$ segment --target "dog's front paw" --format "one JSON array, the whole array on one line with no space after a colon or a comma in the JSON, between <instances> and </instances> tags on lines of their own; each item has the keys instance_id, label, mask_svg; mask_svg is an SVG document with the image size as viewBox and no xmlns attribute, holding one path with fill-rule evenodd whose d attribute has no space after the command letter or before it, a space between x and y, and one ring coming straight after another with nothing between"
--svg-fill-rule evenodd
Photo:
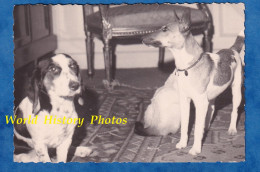
<instances>
[{"instance_id":1,"label":"dog's front paw","mask_svg":"<svg viewBox=\"0 0 260 172\"><path fill-rule=\"evenodd\" d=\"M37 157L41 160L39 161L45 163L51 162L50 158L48 157L50 156L41 156Z\"/></svg>"},{"instance_id":2,"label":"dog's front paw","mask_svg":"<svg viewBox=\"0 0 260 172\"><path fill-rule=\"evenodd\" d=\"M236 135L237 133L237 129L235 128L231 128L231 126L228 130L228 134L231 135Z\"/></svg>"},{"instance_id":3,"label":"dog's front paw","mask_svg":"<svg viewBox=\"0 0 260 172\"><path fill-rule=\"evenodd\" d=\"M185 148L187 145L187 141L183 141L181 140L176 144L176 148L179 149Z\"/></svg>"},{"instance_id":4,"label":"dog's front paw","mask_svg":"<svg viewBox=\"0 0 260 172\"><path fill-rule=\"evenodd\" d=\"M91 154L93 151L91 148L83 146L78 146L76 149L75 154L73 155L81 157L85 157Z\"/></svg>"},{"instance_id":5,"label":"dog's front paw","mask_svg":"<svg viewBox=\"0 0 260 172\"><path fill-rule=\"evenodd\" d=\"M196 156L194 155L196 155L200 153L201 153L201 147L197 146L194 146L190 149L189 154Z\"/></svg>"}]
</instances>

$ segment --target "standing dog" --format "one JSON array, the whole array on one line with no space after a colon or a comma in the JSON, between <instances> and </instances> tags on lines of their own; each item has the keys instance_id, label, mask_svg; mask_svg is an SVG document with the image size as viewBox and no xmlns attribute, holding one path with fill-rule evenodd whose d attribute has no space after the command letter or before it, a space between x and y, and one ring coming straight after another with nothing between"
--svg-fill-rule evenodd
<instances>
[{"instance_id":1,"label":"standing dog","mask_svg":"<svg viewBox=\"0 0 260 172\"><path fill-rule=\"evenodd\" d=\"M56 148L57 160L59 162L66 162L69 148L71 144L74 131L78 121L70 124L67 123L63 124L52 124L44 122L46 118L50 119L59 118L68 118L77 119L78 115L75 108L75 100L81 92L82 87L81 84L81 79L78 66L75 60L73 60L70 56L63 54L58 54L40 60L35 71L33 72L33 76L31 80L31 87L27 92L27 97L22 100L15 112L17 119L19 118L28 119L37 117L37 124L30 124L27 122L24 124L15 124L14 132L17 139L26 142L29 146L33 148L38 158L30 161L51 162L48 152L48 148ZM92 151L89 147L77 147L75 154L83 156L89 155ZM26 161L31 158L23 154L21 155L16 155L13 159L20 161ZM78 99L79 104L83 104L82 100ZM27 154L32 155L33 153Z\"/></svg>"},{"instance_id":2,"label":"standing dog","mask_svg":"<svg viewBox=\"0 0 260 172\"><path fill-rule=\"evenodd\" d=\"M188 135L188 130L190 106L190 101L193 100L196 110L196 116L194 136L195 136L193 146L189 152L190 154L195 155L201 152L202 141L205 125L205 121L207 113L212 117L215 108L214 103L215 98L225 90L230 85L232 89L233 100L233 109L231 115L231 121L228 132L229 134L233 135L237 133L236 126L237 118L238 114L237 111L241 101L242 69L241 59L239 54L244 44L244 37L242 34L238 36L233 46L228 49L223 49L216 53L203 53L202 49L195 40L190 31L190 11L185 11L179 19L175 12L175 15L178 20L163 27L159 30L147 36L143 40L143 44L150 45L157 47L167 47L172 53L174 57L176 66L176 72L179 91L179 96L181 115L181 137L179 141L175 147L179 149L187 147Z\"/></svg>"}]
</instances>

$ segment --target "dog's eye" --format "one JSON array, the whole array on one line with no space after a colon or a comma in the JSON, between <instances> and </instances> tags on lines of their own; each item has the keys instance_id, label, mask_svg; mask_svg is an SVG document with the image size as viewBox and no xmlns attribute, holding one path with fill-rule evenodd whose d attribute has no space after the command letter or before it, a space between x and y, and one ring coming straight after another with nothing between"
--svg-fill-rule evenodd
<instances>
[{"instance_id":1,"label":"dog's eye","mask_svg":"<svg viewBox=\"0 0 260 172\"><path fill-rule=\"evenodd\" d=\"M75 63L73 63L69 65L69 68L73 71L74 71L76 75L78 75L79 69L78 65Z\"/></svg>"},{"instance_id":2,"label":"dog's eye","mask_svg":"<svg viewBox=\"0 0 260 172\"><path fill-rule=\"evenodd\" d=\"M168 27L166 26L165 25L162 29L163 33L164 32L168 31Z\"/></svg>"},{"instance_id":3,"label":"dog's eye","mask_svg":"<svg viewBox=\"0 0 260 172\"><path fill-rule=\"evenodd\" d=\"M59 68L55 66L50 66L48 70L51 72L57 73L58 71L59 73Z\"/></svg>"},{"instance_id":4,"label":"dog's eye","mask_svg":"<svg viewBox=\"0 0 260 172\"><path fill-rule=\"evenodd\" d=\"M76 69L77 67L77 65L75 64L70 64L69 67L73 69Z\"/></svg>"}]
</instances>

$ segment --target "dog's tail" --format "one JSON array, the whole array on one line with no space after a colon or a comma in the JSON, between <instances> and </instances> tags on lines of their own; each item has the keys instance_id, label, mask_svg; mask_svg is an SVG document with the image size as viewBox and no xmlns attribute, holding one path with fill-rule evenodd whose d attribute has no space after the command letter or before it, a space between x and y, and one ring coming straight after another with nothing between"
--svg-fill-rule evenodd
<instances>
[{"instance_id":1,"label":"dog's tail","mask_svg":"<svg viewBox=\"0 0 260 172\"><path fill-rule=\"evenodd\" d=\"M161 135L160 131L154 127L150 127L144 128L144 127L143 123L139 122L137 122L136 121L135 126L134 132L139 135L144 136L156 136Z\"/></svg>"},{"instance_id":2,"label":"dog's tail","mask_svg":"<svg viewBox=\"0 0 260 172\"><path fill-rule=\"evenodd\" d=\"M241 31L238 35L235 42L232 46L231 49L232 49L238 52L239 54L244 44L244 40L245 36L244 35L244 31Z\"/></svg>"}]
</instances>

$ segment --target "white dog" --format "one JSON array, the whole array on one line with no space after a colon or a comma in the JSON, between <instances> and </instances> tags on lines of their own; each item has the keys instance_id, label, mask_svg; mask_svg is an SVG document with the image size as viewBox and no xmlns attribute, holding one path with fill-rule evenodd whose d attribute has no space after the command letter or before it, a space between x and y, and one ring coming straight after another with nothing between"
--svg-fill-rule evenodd
<instances>
[{"instance_id":1,"label":"white dog","mask_svg":"<svg viewBox=\"0 0 260 172\"><path fill-rule=\"evenodd\" d=\"M177 78L173 71L173 73L169 77L163 86L156 90L156 91L152 99L150 104L145 112L143 121L142 122L137 122L135 126L135 132L140 135L166 135L170 133L174 133L173 134L177 132L180 126L180 110L178 90Z\"/></svg>"}]
</instances>

